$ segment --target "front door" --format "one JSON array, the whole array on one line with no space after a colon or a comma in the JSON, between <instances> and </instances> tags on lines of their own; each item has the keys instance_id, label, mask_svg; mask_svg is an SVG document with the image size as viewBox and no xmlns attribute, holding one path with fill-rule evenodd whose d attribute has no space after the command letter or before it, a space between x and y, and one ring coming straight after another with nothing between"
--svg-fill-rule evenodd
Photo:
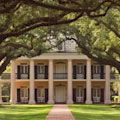
<instances>
[{"instance_id":1,"label":"front door","mask_svg":"<svg viewBox=\"0 0 120 120\"><path fill-rule=\"evenodd\" d=\"M65 86L56 86L55 91L55 99L56 103L65 103L66 101L66 93Z\"/></svg>"}]
</instances>

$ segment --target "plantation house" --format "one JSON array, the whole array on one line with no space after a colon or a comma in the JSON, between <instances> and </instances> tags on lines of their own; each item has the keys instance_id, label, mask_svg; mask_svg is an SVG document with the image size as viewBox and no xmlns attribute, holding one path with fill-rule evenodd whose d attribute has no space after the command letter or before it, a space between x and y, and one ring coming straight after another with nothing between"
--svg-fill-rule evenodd
<instances>
[{"instance_id":1,"label":"plantation house","mask_svg":"<svg viewBox=\"0 0 120 120\"><path fill-rule=\"evenodd\" d=\"M9 82L11 86L10 98L10 102L13 104L23 103L32 104L47 103L51 104L58 103L66 103L70 104L75 103L84 103L88 104L97 103L101 103L110 104L111 102L110 97L111 91L110 93L111 89L110 87L113 82L114 81L117 74L113 73L111 73L111 67L108 65L102 65L90 59L86 56L82 54L78 54L75 49L76 45L73 41L69 41L62 44L58 47L58 51L57 49L52 52L42 54L42 55L31 58L23 57L21 57L15 60L11 61L11 79L8 74L2 74L0 82L2 82L0 83ZM0 103L4 102L3 98L1 97L0 98ZM1 86L0 89L0 97L2 93L2 91Z\"/></svg>"}]
</instances>

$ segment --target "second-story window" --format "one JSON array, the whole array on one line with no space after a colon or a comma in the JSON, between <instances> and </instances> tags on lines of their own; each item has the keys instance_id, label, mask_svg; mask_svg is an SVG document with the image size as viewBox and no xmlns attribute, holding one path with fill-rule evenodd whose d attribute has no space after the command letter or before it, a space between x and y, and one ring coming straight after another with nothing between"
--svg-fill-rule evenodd
<instances>
[{"instance_id":1,"label":"second-story window","mask_svg":"<svg viewBox=\"0 0 120 120\"><path fill-rule=\"evenodd\" d=\"M37 73L45 73L45 68L44 64L38 64L37 67Z\"/></svg>"},{"instance_id":2,"label":"second-story window","mask_svg":"<svg viewBox=\"0 0 120 120\"><path fill-rule=\"evenodd\" d=\"M39 64L35 65L35 79L48 79L48 66L43 63L37 63Z\"/></svg>"},{"instance_id":3,"label":"second-story window","mask_svg":"<svg viewBox=\"0 0 120 120\"><path fill-rule=\"evenodd\" d=\"M28 73L28 65L21 65L20 68L20 73Z\"/></svg>"},{"instance_id":4,"label":"second-story window","mask_svg":"<svg viewBox=\"0 0 120 120\"><path fill-rule=\"evenodd\" d=\"M93 73L97 74L101 73L101 66L99 65L94 65L93 68Z\"/></svg>"},{"instance_id":5,"label":"second-story window","mask_svg":"<svg viewBox=\"0 0 120 120\"><path fill-rule=\"evenodd\" d=\"M78 66L77 64L77 73L80 74L84 74L84 65L83 64L79 64Z\"/></svg>"},{"instance_id":6,"label":"second-story window","mask_svg":"<svg viewBox=\"0 0 120 120\"><path fill-rule=\"evenodd\" d=\"M55 64L54 68L55 66L54 73L54 79L66 79L67 77L67 67L65 63L63 62L59 62L55 63Z\"/></svg>"},{"instance_id":7,"label":"second-story window","mask_svg":"<svg viewBox=\"0 0 120 120\"><path fill-rule=\"evenodd\" d=\"M65 63L63 62L57 62L55 65L55 73L67 73L67 67Z\"/></svg>"},{"instance_id":8,"label":"second-story window","mask_svg":"<svg viewBox=\"0 0 120 120\"><path fill-rule=\"evenodd\" d=\"M91 68L93 69L91 69L92 71L92 79L104 79L104 65L94 64L94 66L93 64Z\"/></svg>"},{"instance_id":9,"label":"second-story window","mask_svg":"<svg viewBox=\"0 0 120 120\"><path fill-rule=\"evenodd\" d=\"M20 79L28 79L29 77L29 65L26 63L21 63L21 64L17 66L17 78Z\"/></svg>"}]
</instances>

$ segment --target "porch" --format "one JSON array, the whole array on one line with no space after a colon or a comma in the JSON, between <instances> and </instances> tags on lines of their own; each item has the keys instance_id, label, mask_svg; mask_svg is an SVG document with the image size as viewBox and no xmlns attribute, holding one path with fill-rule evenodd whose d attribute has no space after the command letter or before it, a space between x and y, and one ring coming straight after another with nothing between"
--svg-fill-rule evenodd
<instances>
[{"instance_id":1,"label":"porch","mask_svg":"<svg viewBox=\"0 0 120 120\"><path fill-rule=\"evenodd\" d=\"M58 81L54 81L53 90L53 99L54 103L67 103L68 98L69 98L68 94L69 94L67 90L68 90L68 86L66 81L61 81L63 82ZM48 82L42 82L39 81L35 82L34 97L34 99L36 104L47 104L48 102L49 95L49 91ZM84 81L79 81L81 82L75 81L73 82L72 97L73 95L72 99L73 103L85 103L86 101L87 92L86 91L86 82ZM92 82L91 99L93 104L94 103L104 103L105 95L105 82ZM17 82L16 85L17 88L16 89L17 103L28 104L29 102L29 83L27 82Z\"/></svg>"}]
</instances>

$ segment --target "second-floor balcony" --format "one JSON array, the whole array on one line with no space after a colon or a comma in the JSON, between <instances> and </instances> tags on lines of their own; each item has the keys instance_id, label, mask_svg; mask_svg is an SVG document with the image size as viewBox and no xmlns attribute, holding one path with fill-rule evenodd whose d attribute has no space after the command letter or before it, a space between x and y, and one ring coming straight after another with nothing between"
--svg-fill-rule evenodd
<instances>
[{"instance_id":1,"label":"second-floor balcony","mask_svg":"<svg viewBox=\"0 0 120 120\"><path fill-rule=\"evenodd\" d=\"M10 73L4 73L1 75L1 79L10 79L11 75Z\"/></svg>"},{"instance_id":2,"label":"second-floor balcony","mask_svg":"<svg viewBox=\"0 0 120 120\"><path fill-rule=\"evenodd\" d=\"M67 79L67 73L54 73L54 74L53 78L56 79Z\"/></svg>"},{"instance_id":3,"label":"second-floor balcony","mask_svg":"<svg viewBox=\"0 0 120 120\"><path fill-rule=\"evenodd\" d=\"M80 73L75 73L77 74L73 74L73 79L86 79L86 74Z\"/></svg>"},{"instance_id":4,"label":"second-floor balcony","mask_svg":"<svg viewBox=\"0 0 120 120\"><path fill-rule=\"evenodd\" d=\"M94 73L91 75L92 79L105 79L105 73Z\"/></svg>"},{"instance_id":5,"label":"second-floor balcony","mask_svg":"<svg viewBox=\"0 0 120 120\"><path fill-rule=\"evenodd\" d=\"M48 79L48 74L42 73L38 73L36 74L35 72L35 79Z\"/></svg>"},{"instance_id":6,"label":"second-floor balcony","mask_svg":"<svg viewBox=\"0 0 120 120\"><path fill-rule=\"evenodd\" d=\"M17 73L16 76L17 79L29 79L30 77L29 78L29 73Z\"/></svg>"},{"instance_id":7,"label":"second-floor balcony","mask_svg":"<svg viewBox=\"0 0 120 120\"><path fill-rule=\"evenodd\" d=\"M120 74L118 73L111 73L110 76L112 80L120 80Z\"/></svg>"},{"instance_id":8,"label":"second-floor balcony","mask_svg":"<svg viewBox=\"0 0 120 120\"><path fill-rule=\"evenodd\" d=\"M66 73L54 73L53 76L54 79L67 79L68 74ZM18 73L20 74L16 74L16 79L30 79L30 77L29 73L20 73L22 74ZM39 74L35 75L35 79L48 79L48 74L42 73L37 73ZM118 73L111 73L110 76L111 80L120 80L120 74ZM105 79L105 73L103 74L94 74L92 75L92 79ZM85 74L74 74L73 77L73 79L87 79ZM10 73L3 73L1 76L1 80L7 80L11 79L10 75L11 77Z\"/></svg>"}]
</instances>

